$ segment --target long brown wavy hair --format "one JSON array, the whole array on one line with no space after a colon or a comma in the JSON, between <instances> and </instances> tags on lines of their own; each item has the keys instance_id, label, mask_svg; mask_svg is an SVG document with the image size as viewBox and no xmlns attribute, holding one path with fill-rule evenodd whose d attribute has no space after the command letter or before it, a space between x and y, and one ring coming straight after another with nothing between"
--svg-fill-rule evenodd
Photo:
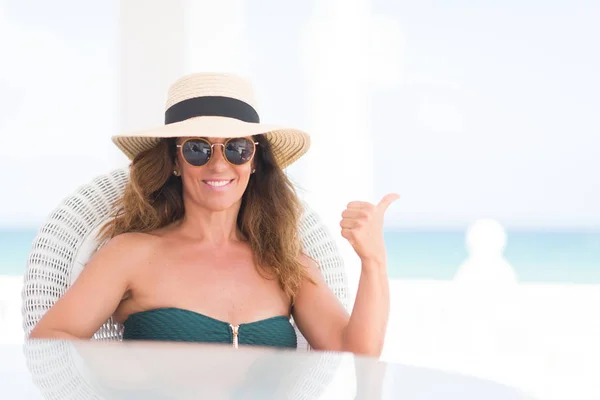
<instances>
[{"instance_id":1,"label":"long brown wavy hair","mask_svg":"<svg viewBox=\"0 0 600 400\"><path fill-rule=\"evenodd\" d=\"M303 279L310 279L304 266L299 262L298 257L302 249L298 228L302 207L292 184L275 162L269 141L262 134L253 138L259 143L254 160L255 173L251 175L247 188L243 195L240 209L237 220L237 225L244 238L251 247L255 263L260 272L266 272L269 277L275 277L283 291L293 301ZM131 163L129 179L122 196L114 205L114 217L101 228L99 239L102 242L120 234L130 232L149 232L168 225L182 218L185 212L182 194L182 178L172 175L176 153L176 139L164 139L154 147L138 155Z\"/></svg>"}]
</instances>

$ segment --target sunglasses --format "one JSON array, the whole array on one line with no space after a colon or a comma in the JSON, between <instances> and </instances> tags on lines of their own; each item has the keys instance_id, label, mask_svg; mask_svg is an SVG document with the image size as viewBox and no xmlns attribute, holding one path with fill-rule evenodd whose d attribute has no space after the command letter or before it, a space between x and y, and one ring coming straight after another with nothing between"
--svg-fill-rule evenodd
<instances>
[{"instance_id":1,"label":"sunglasses","mask_svg":"<svg viewBox=\"0 0 600 400\"><path fill-rule=\"evenodd\" d=\"M227 162L235 166L239 166L251 161L255 153L256 147L259 143L247 138L242 137L240 138L232 138L228 139L222 143L211 143L207 140L202 138L193 138L187 139L182 143L177 145L184 160L189 164L197 167L205 165L210 160L214 150L213 146L222 146L222 153Z\"/></svg>"}]
</instances>

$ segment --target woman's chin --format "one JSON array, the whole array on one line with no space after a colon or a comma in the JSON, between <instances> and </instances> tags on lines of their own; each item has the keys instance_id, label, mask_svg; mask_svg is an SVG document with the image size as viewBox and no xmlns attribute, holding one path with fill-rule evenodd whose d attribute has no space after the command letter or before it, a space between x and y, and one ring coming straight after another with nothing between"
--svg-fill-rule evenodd
<instances>
[{"instance_id":1,"label":"woman's chin","mask_svg":"<svg viewBox=\"0 0 600 400\"><path fill-rule=\"evenodd\" d=\"M226 211L230 209L239 209L240 199L214 199L211 201L205 201L201 203L201 207L205 208L207 211L216 212L221 212Z\"/></svg>"}]
</instances>

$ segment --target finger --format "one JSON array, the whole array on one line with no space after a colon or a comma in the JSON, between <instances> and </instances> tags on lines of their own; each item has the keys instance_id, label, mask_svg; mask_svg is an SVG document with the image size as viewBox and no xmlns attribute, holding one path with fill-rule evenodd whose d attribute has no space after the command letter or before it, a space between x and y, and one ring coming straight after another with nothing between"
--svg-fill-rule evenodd
<instances>
[{"instance_id":1,"label":"finger","mask_svg":"<svg viewBox=\"0 0 600 400\"><path fill-rule=\"evenodd\" d=\"M361 224L359 220L353 219L345 219L344 217L340 223L341 228L346 229L353 229L359 227Z\"/></svg>"},{"instance_id":2,"label":"finger","mask_svg":"<svg viewBox=\"0 0 600 400\"><path fill-rule=\"evenodd\" d=\"M351 240L353 236L352 230L350 229L343 228L342 227L341 232L342 237L343 237L348 240Z\"/></svg>"},{"instance_id":3,"label":"finger","mask_svg":"<svg viewBox=\"0 0 600 400\"><path fill-rule=\"evenodd\" d=\"M347 208L350 209L371 209L375 206L374 205L368 202L360 201L353 201L349 203L348 202Z\"/></svg>"},{"instance_id":4,"label":"finger","mask_svg":"<svg viewBox=\"0 0 600 400\"><path fill-rule=\"evenodd\" d=\"M368 212L363 209L346 209L342 214L342 218L357 219L364 219L368 218L369 214Z\"/></svg>"},{"instance_id":5,"label":"finger","mask_svg":"<svg viewBox=\"0 0 600 400\"><path fill-rule=\"evenodd\" d=\"M392 204L392 203L400 198L400 195L396 193L390 193L383 197L383 198L379 203L377 207L383 211L386 211L390 204Z\"/></svg>"}]
</instances>

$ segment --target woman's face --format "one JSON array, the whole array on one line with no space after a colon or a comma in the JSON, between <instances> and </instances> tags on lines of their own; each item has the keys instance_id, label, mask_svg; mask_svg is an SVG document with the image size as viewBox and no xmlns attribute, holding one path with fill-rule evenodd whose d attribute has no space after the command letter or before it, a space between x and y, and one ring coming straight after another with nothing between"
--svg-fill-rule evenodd
<instances>
[{"instance_id":1,"label":"woman's face","mask_svg":"<svg viewBox=\"0 0 600 400\"><path fill-rule=\"evenodd\" d=\"M248 162L238 165L228 162L224 155L224 143L228 140L224 138L202 138L213 145L211 149L205 142L194 142L184 143L185 139L177 139L177 150L176 169L181 176L184 194L189 201L211 211L223 211L239 203L247 187L253 168L253 150L255 150L252 137L247 141L240 140L231 143L227 150L228 154L239 157L238 153L244 153L244 159L251 158ZM194 164L194 157L205 157L210 150L210 160L202 166L191 165L182 154L183 152Z\"/></svg>"}]
</instances>

